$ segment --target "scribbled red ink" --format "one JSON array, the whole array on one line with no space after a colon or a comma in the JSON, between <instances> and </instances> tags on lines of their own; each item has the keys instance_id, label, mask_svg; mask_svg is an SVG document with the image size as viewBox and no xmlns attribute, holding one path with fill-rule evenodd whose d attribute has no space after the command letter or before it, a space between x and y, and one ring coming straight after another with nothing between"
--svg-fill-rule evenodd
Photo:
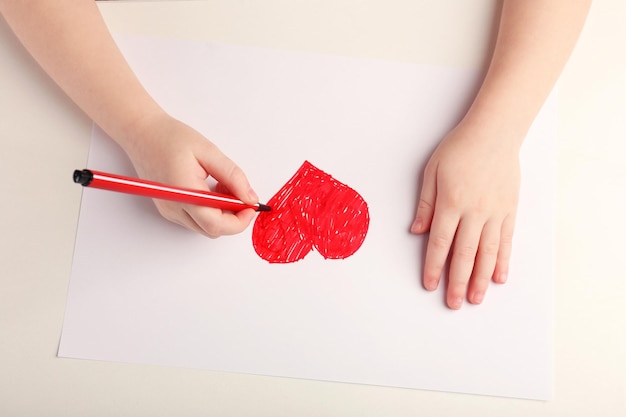
<instances>
[{"instance_id":1,"label":"scribbled red ink","mask_svg":"<svg viewBox=\"0 0 626 417\"><path fill-rule=\"evenodd\" d=\"M317 168L306 160L292 178L266 203L272 207L271 212L263 212L258 215L253 228L252 239L255 251L263 259L271 263L289 263L301 260L314 248L326 259L344 259L355 253L363 243L369 227L369 212L366 202L356 191Z\"/></svg>"}]
</instances>

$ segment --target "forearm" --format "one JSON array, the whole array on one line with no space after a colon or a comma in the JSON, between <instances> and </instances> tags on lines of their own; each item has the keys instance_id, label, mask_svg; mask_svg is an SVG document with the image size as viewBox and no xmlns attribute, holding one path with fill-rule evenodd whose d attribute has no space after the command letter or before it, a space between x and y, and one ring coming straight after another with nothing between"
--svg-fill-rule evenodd
<instances>
[{"instance_id":1,"label":"forearm","mask_svg":"<svg viewBox=\"0 0 626 417\"><path fill-rule=\"evenodd\" d=\"M123 144L130 140L134 127L142 120L161 112L159 107L140 84L115 44L93 0L0 0L0 11L17 36L35 59L51 77L83 111L116 140Z\"/></svg>"},{"instance_id":2,"label":"forearm","mask_svg":"<svg viewBox=\"0 0 626 417\"><path fill-rule=\"evenodd\" d=\"M464 121L501 132L508 132L507 136L519 146L527 131L558 78L575 44L582 27L590 5L591 0L504 0L497 40L490 66L477 96Z\"/></svg>"}]
</instances>

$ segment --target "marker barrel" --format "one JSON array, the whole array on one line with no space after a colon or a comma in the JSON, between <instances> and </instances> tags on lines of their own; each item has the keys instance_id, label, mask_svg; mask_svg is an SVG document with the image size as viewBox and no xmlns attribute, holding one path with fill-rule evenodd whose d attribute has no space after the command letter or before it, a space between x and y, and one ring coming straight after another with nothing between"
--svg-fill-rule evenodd
<instances>
[{"instance_id":1,"label":"marker barrel","mask_svg":"<svg viewBox=\"0 0 626 417\"><path fill-rule=\"evenodd\" d=\"M157 199L168 200L188 204L212 207L235 212L250 208L259 211L269 211L270 207L262 204L250 205L232 196L218 193L170 186L161 183L85 169L85 170L75 170L73 176L74 182L90 188L96 188Z\"/></svg>"}]
</instances>

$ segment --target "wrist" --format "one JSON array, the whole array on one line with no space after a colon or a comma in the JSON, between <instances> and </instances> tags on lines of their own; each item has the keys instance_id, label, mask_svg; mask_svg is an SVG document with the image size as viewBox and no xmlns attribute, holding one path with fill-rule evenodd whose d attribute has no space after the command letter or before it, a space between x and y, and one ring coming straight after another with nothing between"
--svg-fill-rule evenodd
<instances>
[{"instance_id":1,"label":"wrist","mask_svg":"<svg viewBox=\"0 0 626 417\"><path fill-rule=\"evenodd\" d=\"M122 126L118 135L114 136L114 140L130 155L136 154L147 146L151 140L159 136L158 133L162 131L164 127L172 118L163 110L159 107L155 105L148 109L142 111L130 120L126 125Z\"/></svg>"},{"instance_id":2,"label":"wrist","mask_svg":"<svg viewBox=\"0 0 626 417\"><path fill-rule=\"evenodd\" d=\"M458 125L479 133L473 137L482 141L489 140L512 149L518 151L522 144L532 123L533 119L522 114L514 107L504 108L500 106L482 105L482 103L475 102Z\"/></svg>"}]
</instances>

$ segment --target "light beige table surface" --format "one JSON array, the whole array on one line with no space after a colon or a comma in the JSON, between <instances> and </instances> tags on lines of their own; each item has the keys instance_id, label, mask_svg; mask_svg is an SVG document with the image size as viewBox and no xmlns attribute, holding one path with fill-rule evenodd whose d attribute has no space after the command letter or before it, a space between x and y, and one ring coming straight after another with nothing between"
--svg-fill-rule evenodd
<instances>
[{"instance_id":1,"label":"light beige table surface","mask_svg":"<svg viewBox=\"0 0 626 417\"><path fill-rule=\"evenodd\" d=\"M56 358L68 286L81 192L69 179L73 168L85 166L91 122L47 79L0 18L0 271L0 416L520 416L626 416L626 400L626 180L626 3L620 0L596 0L581 39L561 79L559 92L560 118L555 319L554 399L544 402L170 368ZM110 2L99 4L111 29L118 32L209 40L276 48L465 67L484 67L493 39L493 27L500 3L491 0L385 1L332 0L317 1L275 0L212 1Z\"/></svg>"}]
</instances>

